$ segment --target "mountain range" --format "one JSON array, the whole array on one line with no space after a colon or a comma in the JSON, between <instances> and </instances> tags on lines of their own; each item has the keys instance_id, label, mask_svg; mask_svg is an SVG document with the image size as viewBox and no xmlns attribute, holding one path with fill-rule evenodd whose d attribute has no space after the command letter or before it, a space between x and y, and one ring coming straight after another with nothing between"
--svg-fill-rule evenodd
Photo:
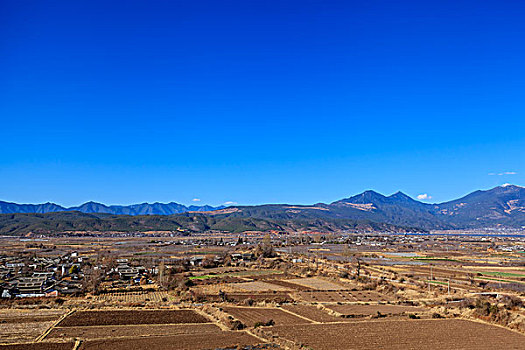
<instances>
[{"instance_id":1,"label":"mountain range","mask_svg":"<svg viewBox=\"0 0 525 350\"><path fill-rule=\"evenodd\" d=\"M208 230L224 230L234 232L250 230L284 230L288 231L309 230L361 230L365 231L382 230L390 232L438 230L444 229L507 228L525 228L525 188L514 185L504 185L488 190L478 190L458 199L442 203L430 204L418 201L401 192L386 196L370 190L357 195L330 203L320 203L312 205L273 204L250 206L213 207L209 206L186 206L176 203L147 203L125 206L108 206L99 203L89 202L77 207L65 208L52 203L34 205L0 202L0 213L17 215L0 215L0 233L27 232L41 229L46 230L70 229L75 230L130 230L164 230L182 229L191 231ZM142 216L140 220L131 219L138 215Z\"/></svg>"},{"instance_id":2,"label":"mountain range","mask_svg":"<svg viewBox=\"0 0 525 350\"><path fill-rule=\"evenodd\" d=\"M113 205L109 206L95 202L87 202L79 206L66 208L53 203L35 204L20 204L0 201L0 214L25 213L46 213L70 211L78 211L84 213L101 213L117 215L170 215L188 212L209 211L216 210L224 208L224 206L214 207L206 205L202 206L187 206L173 202L167 203L144 203L125 206L119 205Z\"/></svg>"},{"instance_id":3,"label":"mountain range","mask_svg":"<svg viewBox=\"0 0 525 350\"><path fill-rule=\"evenodd\" d=\"M289 205L270 205L235 207L229 207L230 216L281 219L341 219L366 220L406 227L412 227L429 230L490 228L504 227L509 228L525 228L525 188L513 185L505 185L483 191L479 190L455 200L436 204L429 204L418 201L401 192L386 196L370 190L354 196L336 201L329 204L319 203L311 206Z\"/></svg>"}]
</instances>

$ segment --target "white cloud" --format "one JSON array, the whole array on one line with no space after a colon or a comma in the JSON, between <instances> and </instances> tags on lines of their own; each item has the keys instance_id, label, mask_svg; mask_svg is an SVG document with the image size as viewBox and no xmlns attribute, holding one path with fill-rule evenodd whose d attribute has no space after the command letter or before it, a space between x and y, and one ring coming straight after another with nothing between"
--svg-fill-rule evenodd
<instances>
[{"instance_id":1,"label":"white cloud","mask_svg":"<svg viewBox=\"0 0 525 350\"><path fill-rule=\"evenodd\" d=\"M229 206L238 204L237 202L231 201L226 201L224 204L224 205Z\"/></svg>"},{"instance_id":2,"label":"white cloud","mask_svg":"<svg viewBox=\"0 0 525 350\"><path fill-rule=\"evenodd\" d=\"M192 201L195 202L199 202L202 200L198 198L193 198Z\"/></svg>"},{"instance_id":3,"label":"white cloud","mask_svg":"<svg viewBox=\"0 0 525 350\"><path fill-rule=\"evenodd\" d=\"M512 175L516 175L517 173L518 172L510 171L506 171L508 172L494 173L490 173L487 175L492 176L497 176Z\"/></svg>"},{"instance_id":4,"label":"white cloud","mask_svg":"<svg viewBox=\"0 0 525 350\"><path fill-rule=\"evenodd\" d=\"M417 197L417 199L422 200L428 200L432 199L432 196L431 196L427 194L419 194Z\"/></svg>"}]
</instances>

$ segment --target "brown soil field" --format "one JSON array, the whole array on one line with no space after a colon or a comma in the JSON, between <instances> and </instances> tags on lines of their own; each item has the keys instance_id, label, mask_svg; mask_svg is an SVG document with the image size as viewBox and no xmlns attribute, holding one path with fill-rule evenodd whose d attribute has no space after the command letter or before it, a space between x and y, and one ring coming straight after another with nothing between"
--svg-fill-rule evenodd
<instances>
[{"instance_id":1,"label":"brown soil field","mask_svg":"<svg viewBox=\"0 0 525 350\"><path fill-rule=\"evenodd\" d=\"M350 349L361 350L389 349L394 350L417 349L425 350L446 349L479 350L490 350L500 348L520 350L524 348L525 336L500 327L464 320L455 320L449 319L439 320L414 320L376 321L322 324L316 324L288 326L277 326L270 329L272 333L301 344L309 348L317 350L346 350Z\"/></svg>"},{"instance_id":2,"label":"brown soil field","mask_svg":"<svg viewBox=\"0 0 525 350\"><path fill-rule=\"evenodd\" d=\"M279 292L254 292L250 293L230 292L226 292L227 301L235 303L243 303L249 300L256 302L274 302L278 303L293 302L293 298L287 293ZM213 294L203 293L201 301L212 302L223 302L222 298L217 294Z\"/></svg>"},{"instance_id":3,"label":"brown soil field","mask_svg":"<svg viewBox=\"0 0 525 350\"><path fill-rule=\"evenodd\" d=\"M15 318L16 317L5 319L0 319L0 324L4 325L5 324L25 323L38 322L42 322L55 321L60 317L54 316L29 316L25 317Z\"/></svg>"},{"instance_id":4,"label":"brown soil field","mask_svg":"<svg viewBox=\"0 0 525 350\"><path fill-rule=\"evenodd\" d=\"M427 311L426 309L412 306L392 305L350 305L331 305L326 307L345 316L360 316L377 315L378 312L384 315L387 314L391 314L395 315L405 313L419 313Z\"/></svg>"},{"instance_id":5,"label":"brown soil field","mask_svg":"<svg viewBox=\"0 0 525 350\"><path fill-rule=\"evenodd\" d=\"M168 298L168 292L151 292L147 293L139 292L131 292L129 293L112 293L102 294L95 297L95 300L100 301L124 302L128 303L133 302L144 302L146 301L161 302L163 298Z\"/></svg>"},{"instance_id":6,"label":"brown soil field","mask_svg":"<svg viewBox=\"0 0 525 350\"><path fill-rule=\"evenodd\" d=\"M265 282L266 282L284 287L290 289L298 291L308 291L312 290L312 288L297 284L289 282L284 280L279 280L274 279L270 280L265 280Z\"/></svg>"},{"instance_id":7,"label":"brown soil field","mask_svg":"<svg viewBox=\"0 0 525 350\"><path fill-rule=\"evenodd\" d=\"M284 280L287 282L304 286L311 289L318 290L343 290L348 289L338 284L328 281L324 280L320 278L310 277L312 278L301 278Z\"/></svg>"},{"instance_id":8,"label":"brown soil field","mask_svg":"<svg viewBox=\"0 0 525 350\"><path fill-rule=\"evenodd\" d=\"M192 310L114 310L110 311L77 311L60 322L58 326L62 327L85 326L108 325L122 325L145 324L166 324L189 323L206 323L210 322L208 319L198 314Z\"/></svg>"},{"instance_id":9,"label":"brown soil field","mask_svg":"<svg viewBox=\"0 0 525 350\"><path fill-rule=\"evenodd\" d=\"M274 308L239 307L224 307L223 310L248 326L254 326L258 322L267 322L272 319L276 325L284 325L308 323L310 322L306 320L282 310Z\"/></svg>"},{"instance_id":10,"label":"brown soil field","mask_svg":"<svg viewBox=\"0 0 525 350\"><path fill-rule=\"evenodd\" d=\"M268 283L261 281L254 281L252 282L246 282L229 284L229 286L235 289L242 291L254 292L265 291L290 291L290 289L279 285Z\"/></svg>"},{"instance_id":11,"label":"brown soil field","mask_svg":"<svg viewBox=\"0 0 525 350\"><path fill-rule=\"evenodd\" d=\"M250 276L251 279L256 280L276 279L280 279L284 278L283 273L270 273L268 274L264 274L254 275Z\"/></svg>"},{"instance_id":12,"label":"brown soil field","mask_svg":"<svg viewBox=\"0 0 525 350\"><path fill-rule=\"evenodd\" d=\"M72 350L75 343L47 343L41 342L43 343L32 343L20 344L0 345L0 350Z\"/></svg>"},{"instance_id":13,"label":"brown soil field","mask_svg":"<svg viewBox=\"0 0 525 350\"><path fill-rule=\"evenodd\" d=\"M260 292L258 293L227 293L227 299L236 302L242 302L248 300L252 300L258 302L266 301L267 302L278 302L280 303L285 302L289 302L294 301L288 293L278 292Z\"/></svg>"},{"instance_id":14,"label":"brown soil field","mask_svg":"<svg viewBox=\"0 0 525 350\"><path fill-rule=\"evenodd\" d=\"M118 337L130 337L172 335L200 335L212 333L221 333L220 328L214 324L181 324L177 325L136 325L114 326L69 327L55 327L45 339L71 339L75 338L86 339L94 339Z\"/></svg>"},{"instance_id":15,"label":"brown soil field","mask_svg":"<svg viewBox=\"0 0 525 350\"><path fill-rule=\"evenodd\" d=\"M154 349L173 350L193 350L226 348L227 347L235 349L240 345L245 346L263 343L258 339L242 331L238 332L231 332L223 332L216 334L208 334L200 337L193 335L161 336L142 338L112 339L104 340L96 340L83 342L80 347L81 350L105 350L109 349L114 350L150 350Z\"/></svg>"},{"instance_id":16,"label":"brown soil field","mask_svg":"<svg viewBox=\"0 0 525 350\"><path fill-rule=\"evenodd\" d=\"M196 285L204 285L215 284L232 283L243 282L246 280L245 279L237 277L231 276L227 276L223 277L213 277L205 279L193 279L192 282Z\"/></svg>"},{"instance_id":17,"label":"brown soil field","mask_svg":"<svg viewBox=\"0 0 525 350\"><path fill-rule=\"evenodd\" d=\"M315 306L311 305L291 304L283 305L282 308L290 311L294 313L312 320L318 322L339 322L347 320L345 318L338 317L331 315L325 311L319 309Z\"/></svg>"},{"instance_id":18,"label":"brown soil field","mask_svg":"<svg viewBox=\"0 0 525 350\"><path fill-rule=\"evenodd\" d=\"M300 299L309 302L366 302L389 301L394 301L395 299L393 296L381 294L375 291L346 291L324 292L315 291L309 292L303 291L305 292L298 292L297 295Z\"/></svg>"}]
</instances>

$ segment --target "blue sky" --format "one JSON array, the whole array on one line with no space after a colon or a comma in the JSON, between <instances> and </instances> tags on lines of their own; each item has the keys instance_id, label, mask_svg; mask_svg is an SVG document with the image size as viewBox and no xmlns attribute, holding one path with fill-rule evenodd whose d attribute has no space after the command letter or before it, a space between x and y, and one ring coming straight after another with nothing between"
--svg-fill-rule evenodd
<instances>
[{"instance_id":1,"label":"blue sky","mask_svg":"<svg viewBox=\"0 0 525 350\"><path fill-rule=\"evenodd\" d=\"M428 193L429 202L450 200L474 190L508 183L525 184L525 64L525 2L519 1L158 1L44 1L5 0L0 3L0 200L32 203L50 201L72 206L92 199L113 205L150 201L210 204L305 203L330 202L371 188L386 194L401 190L414 197Z\"/></svg>"}]
</instances>

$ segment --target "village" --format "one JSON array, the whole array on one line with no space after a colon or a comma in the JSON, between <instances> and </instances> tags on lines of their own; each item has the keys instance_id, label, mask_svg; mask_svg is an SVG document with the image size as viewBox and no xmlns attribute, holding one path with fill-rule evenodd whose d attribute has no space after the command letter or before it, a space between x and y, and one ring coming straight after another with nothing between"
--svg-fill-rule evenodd
<instances>
[{"instance_id":1,"label":"village","mask_svg":"<svg viewBox=\"0 0 525 350\"><path fill-rule=\"evenodd\" d=\"M498 235L482 236L451 235L333 234L310 233L290 235L251 232L240 235L191 236L105 237L61 237L4 239L4 250L0 260L0 321L6 325L0 333L0 349L16 349L30 344L37 349L96 349L100 346L118 349L129 347L131 341L137 349L154 346L178 349L228 349L234 344L244 349L280 348L285 349L344 349L353 332L362 332L361 327L402 327L394 331L404 336L413 327L421 327L419 334L425 334L425 327L434 327L435 342L447 342L447 335L455 339L454 327L459 326L473 331L494 332L494 339L507 338L519 348L525 329L524 302L525 298L524 245L523 237ZM341 337L341 344L316 342L322 333L347 332L349 338ZM466 349L488 349L474 337L457 337ZM389 337L367 341L380 347ZM495 329L492 325L504 326L510 333ZM128 325L126 331L118 325ZM442 321L431 326L428 322ZM365 343L360 348L369 349Z\"/></svg>"}]
</instances>

